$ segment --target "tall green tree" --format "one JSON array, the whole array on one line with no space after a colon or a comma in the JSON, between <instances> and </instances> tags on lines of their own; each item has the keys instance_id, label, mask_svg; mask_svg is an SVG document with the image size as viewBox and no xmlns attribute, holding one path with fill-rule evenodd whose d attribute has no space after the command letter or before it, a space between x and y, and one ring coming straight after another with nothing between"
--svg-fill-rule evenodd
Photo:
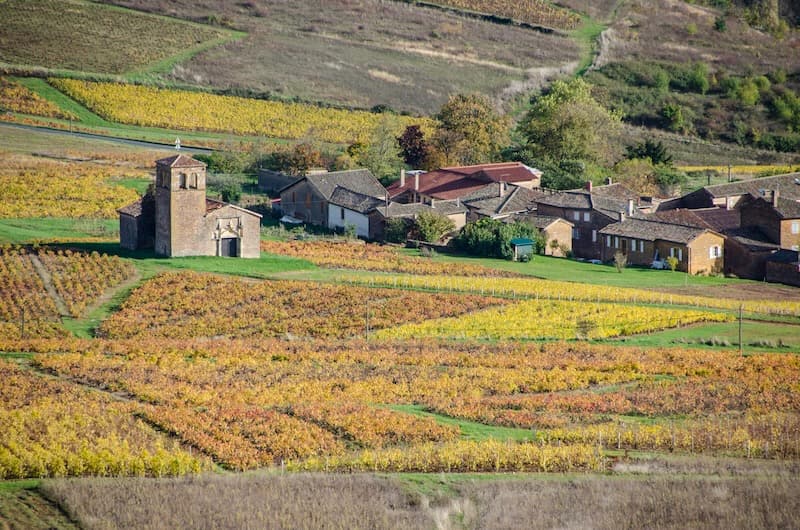
<instances>
[{"instance_id":1,"label":"tall green tree","mask_svg":"<svg viewBox=\"0 0 800 530\"><path fill-rule=\"evenodd\" d=\"M567 81L555 81L548 92L536 98L531 108L519 125L518 131L527 143L527 149L541 160L553 161L570 160L583 161L594 164L609 166L619 157L620 151L619 134L621 130L621 121L618 115L603 107L591 94L591 86L585 81L579 78Z\"/></svg>"},{"instance_id":2,"label":"tall green tree","mask_svg":"<svg viewBox=\"0 0 800 530\"><path fill-rule=\"evenodd\" d=\"M390 181L398 176L403 165L400 146L397 137L397 131L401 128L395 115L385 114L371 136L367 145L360 149L353 151L353 155L359 164L369 169L378 178L384 181Z\"/></svg>"},{"instance_id":3,"label":"tall green tree","mask_svg":"<svg viewBox=\"0 0 800 530\"><path fill-rule=\"evenodd\" d=\"M441 125L435 136L433 143L435 147L443 153L450 163L475 164L495 161L499 156L501 150L508 146L510 139L511 119L495 111L489 99L480 94L458 94L450 97L436 116Z\"/></svg>"}]
</instances>

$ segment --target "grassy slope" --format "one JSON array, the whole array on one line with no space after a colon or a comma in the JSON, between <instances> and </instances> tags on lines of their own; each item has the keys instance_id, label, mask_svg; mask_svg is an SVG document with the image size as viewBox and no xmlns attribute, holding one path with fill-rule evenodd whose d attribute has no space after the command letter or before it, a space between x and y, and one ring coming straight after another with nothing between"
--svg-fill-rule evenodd
<instances>
[{"instance_id":1,"label":"grassy slope","mask_svg":"<svg viewBox=\"0 0 800 530\"><path fill-rule=\"evenodd\" d=\"M162 69L173 63L171 56L185 59L204 49L244 35L239 33L209 26L80 0L26 2L18 0L8 0L0 4L0 16L4 21L0 34L4 42L16 44L0 53L0 60L14 67L25 69L38 68L66 70L71 73L88 72L106 74L122 74L133 71L139 73L150 69L152 64ZM73 35L79 32L83 36L78 42Z\"/></svg>"},{"instance_id":2,"label":"grassy slope","mask_svg":"<svg viewBox=\"0 0 800 530\"><path fill-rule=\"evenodd\" d=\"M38 491L41 480L18 480L16 481L0 481L0 529L15 528L34 530L48 530L56 528L67 530L80 528L71 521L59 507L43 497Z\"/></svg>"}]
</instances>

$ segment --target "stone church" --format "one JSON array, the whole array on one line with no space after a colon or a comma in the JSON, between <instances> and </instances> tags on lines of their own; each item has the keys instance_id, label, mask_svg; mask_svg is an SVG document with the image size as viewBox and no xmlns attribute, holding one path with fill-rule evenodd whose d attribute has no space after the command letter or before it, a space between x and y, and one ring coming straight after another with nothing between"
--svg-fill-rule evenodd
<instances>
[{"instance_id":1,"label":"stone church","mask_svg":"<svg viewBox=\"0 0 800 530\"><path fill-rule=\"evenodd\" d=\"M157 255L169 257L198 256L222 256L252 258L260 258L260 215L240 207L206 197L206 165L182 153L156 161L156 180L153 189L138 201L118 210L120 217L120 242L122 247L133 250L153 248Z\"/></svg>"}]
</instances>

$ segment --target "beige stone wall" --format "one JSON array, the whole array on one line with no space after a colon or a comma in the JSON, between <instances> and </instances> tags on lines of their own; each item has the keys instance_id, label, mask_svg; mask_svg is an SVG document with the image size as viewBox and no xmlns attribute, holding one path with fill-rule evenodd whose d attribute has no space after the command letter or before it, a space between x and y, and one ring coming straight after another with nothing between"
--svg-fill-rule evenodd
<instances>
[{"instance_id":1,"label":"beige stone wall","mask_svg":"<svg viewBox=\"0 0 800 530\"><path fill-rule=\"evenodd\" d=\"M281 208L283 213L312 224L323 226L327 226L328 215L327 208L327 201L305 180L303 180L281 192Z\"/></svg>"},{"instance_id":2,"label":"beige stone wall","mask_svg":"<svg viewBox=\"0 0 800 530\"><path fill-rule=\"evenodd\" d=\"M708 232L702 234L689 243L688 247L690 255L689 267L688 272L692 274L715 274L723 271L724 251L724 238L718 235ZM711 256L710 249L715 246L719 246L720 252L719 257Z\"/></svg>"},{"instance_id":3,"label":"beige stone wall","mask_svg":"<svg viewBox=\"0 0 800 530\"><path fill-rule=\"evenodd\" d=\"M780 224L780 245L782 248L796 250L800 247L800 219L789 219L785 220L782 220ZM798 232L796 233L792 233L793 224Z\"/></svg>"},{"instance_id":4,"label":"beige stone wall","mask_svg":"<svg viewBox=\"0 0 800 530\"><path fill-rule=\"evenodd\" d=\"M558 221L553 223L545 229L542 232L546 239L545 254L558 257L564 257L564 252L559 248L554 249L550 247L551 241L555 240L566 250L572 251L572 226L565 222Z\"/></svg>"}]
</instances>

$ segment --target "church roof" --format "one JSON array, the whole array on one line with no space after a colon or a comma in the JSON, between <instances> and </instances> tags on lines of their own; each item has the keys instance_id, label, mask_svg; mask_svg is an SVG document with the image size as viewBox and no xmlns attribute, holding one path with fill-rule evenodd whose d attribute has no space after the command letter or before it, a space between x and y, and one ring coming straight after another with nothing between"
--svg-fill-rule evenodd
<instances>
[{"instance_id":1,"label":"church roof","mask_svg":"<svg viewBox=\"0 0 800 530\"><path fill-rule=\"evenodd\" d=\"M142 198L136 201L121 208L117 209L117 212L121 214L128 215L132 217L137 217L141 215L143 211L142 204Z\"/></svg>"},{"instance_id":2,"label":"church roof","mask_svg":"<svg viewBox=\"0 0 800 530\"><path fill-rule=\"evenodd\" d=\"M172 156L157 160L155 165L161 166L165 166L173 168L205 167L205 164L189 156L178 154Z\"/></svg>"}]
</instances>

